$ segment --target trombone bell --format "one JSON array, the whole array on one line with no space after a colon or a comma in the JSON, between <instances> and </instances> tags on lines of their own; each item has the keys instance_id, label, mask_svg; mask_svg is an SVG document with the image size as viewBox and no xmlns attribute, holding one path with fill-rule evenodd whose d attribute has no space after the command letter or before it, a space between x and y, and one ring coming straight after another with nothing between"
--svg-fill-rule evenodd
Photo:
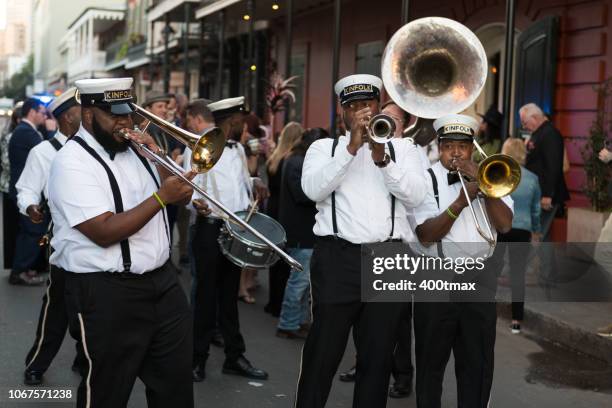
<instances>
[{"instance_id":1,"label":"trombone bell","mask_svg":"<svg viewBox=\"0 0 612 408\"><path fill-rule=\"evenodd\" d=\"M519 164L511 157L503 154L495 154L488 157L483 161L479 165L477 178L480 190L488 197L499 198L511 194L517 187L520 182L521 176L521 169Z\"/></svg>"},{"instance_id":2,"label":"trombone bell","mask_svg":"<svg viewBox=\"0 0 612 408\"><path fill-rule=\"evenodd\" d=\"M192 133L184 130L169 122L164 119L157 116L137 105L132 103L131 105L138 114L161 129L161 130L192 150L191 162L192 164L192 170L198 173L204 173L213 168L220 158L225 146L225 137L222 130L216 127L210 128L201 136Z\"/></svg>"}]
</instances>

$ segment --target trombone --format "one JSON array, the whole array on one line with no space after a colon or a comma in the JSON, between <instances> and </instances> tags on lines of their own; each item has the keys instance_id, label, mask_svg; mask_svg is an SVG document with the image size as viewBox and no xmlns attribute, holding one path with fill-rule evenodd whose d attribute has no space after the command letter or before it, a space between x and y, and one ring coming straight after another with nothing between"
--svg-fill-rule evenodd
<instances>
[{"instance_id":1,"label":"trombone","mask_svg":"<svg viewBox=\"0 0 612 408\"><path fill-rule=\"evenodd\" d=\"M478 168L477 179L479 189L483 196L494 198L499 198L511 194L517 187L520 182L521 176L521 169L519 164L512 157L502 154L495 154L488 156L474 139L474 145L480 153L485 159L479 164ZM463 174L458 170L454 170L458 175L476 228L478 232L492 248L496 246L496 237L491 228L491 224L481 201L479 197L476 198L481 215L486 225L486 232L482 227L479 222L469 196L464 180Z\"/></svg>"},{"instance_id":2,"label":"trombone","mask_svg":"<svg viewBox=\"0 0 612 408\"><path fill-rule=\"evenodd\" d=\"M204 173L212 169L221 157L225 144L225 136L220 128L214 127L208 130L201 136L188 132L132 103L131 105L137 113L169 135L192 150L192 168L195 172ZM303 266L266 237L211 196L205 190L183 175L184 170L164 152L156 153L143 144L135 142L129 138L126 132L120 132L124 138L131 142L133 146L147 158L154 161L189 185L230 218L234 222L250 232L273 250L293 268L303 272ZM145 132L146 128L140 132Z\"/></svg>"}]
</instances>

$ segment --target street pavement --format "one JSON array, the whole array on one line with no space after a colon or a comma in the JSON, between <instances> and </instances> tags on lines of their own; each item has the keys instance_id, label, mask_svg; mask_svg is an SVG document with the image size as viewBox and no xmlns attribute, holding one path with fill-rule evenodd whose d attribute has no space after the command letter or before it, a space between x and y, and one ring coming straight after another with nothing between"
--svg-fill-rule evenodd
<instances>
[{"instance_id":1,"label":"street pavement","mask_svg":"<svg viewBox=\"0 0 612 408\"><path fill-rule=\"evenodd\" d=\"M527 334L512 335L508 329L508 321L500 320L497 327L497 335L494 384L490 407L509 408L577 407L594 408L612 407L612 367L583 355L579 355ZM222 374L223 351L213 347L205 382L194 384L196 407L211 408L287 408L293 406L293 396L299 371L302 341L275 338L275 319L262 311L267 298L265 274L260 274L261 287L256 293L257 305L240 304L241 327L247 346L247 356L255 365L269 371L269 381L254 381ZM44 287L30 288L9 286L6 270L0 280L0 389L5 395L0 395L0 407L35 407L64 408L75 404L42 402L19 403L9 402L6 394L8 389L24 389L22 382L25 355L32 344ZM74 342L68 337L45 377L45 384L50 387L76 387L80 378L69 369L74 355ZM351 407L353 385L334 381L327 408ZM447 369L442 407L456 407L456 393L452 358ZM146 403L143 384L137 381L129 404L130 408L146 407ZM416 406L414 396L407 399L389 401L389 408L411 408ZM350 339L340 370L350 368L354 356L354 349ZM181 275L185 287L189 285L189 274L185 270Z\"/></svg>"}]
</instances>

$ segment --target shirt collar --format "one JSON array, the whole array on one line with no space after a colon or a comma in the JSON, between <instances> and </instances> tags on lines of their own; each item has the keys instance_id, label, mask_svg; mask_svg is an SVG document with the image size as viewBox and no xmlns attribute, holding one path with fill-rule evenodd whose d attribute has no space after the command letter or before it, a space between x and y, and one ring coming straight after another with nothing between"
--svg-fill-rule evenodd
<instances>
[{"instance_id":1,"label":"shirt collar","mask_svg":"<svg viewBox=\"0 0 612 408\"><path fill-rule=\"evenodd\" d=\"M66 143L67 139L68 139L66 135L65 135L58 129L54 135L54 138L63 145Z\"/></svg>"},{"instance_id":2,"label":"shirt collar","mask_svg":"<svg viewBox=\"0 0 612 408\"><path fill-rule=\"evenodd\" d=\"M433 167L435 171L436 170L442 173L442 174L446 174L450 172L451 171L442 165L441 161L437 161L436 163L432 165L432 169Z\"/></svg>"}]
</instances>

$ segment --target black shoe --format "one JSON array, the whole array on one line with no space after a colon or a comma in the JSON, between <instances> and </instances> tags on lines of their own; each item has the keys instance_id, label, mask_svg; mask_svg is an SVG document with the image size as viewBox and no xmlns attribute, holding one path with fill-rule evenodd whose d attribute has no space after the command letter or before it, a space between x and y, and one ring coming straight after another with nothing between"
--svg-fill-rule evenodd
<instances>
[{"instance_id":1,"label":"black shoe","mask_svg":"<svg viewBox=\"0 0 612 408\"><path fill-rule=\"evenodd\" d=\"M339 374L339 380L343 382L353 382L355 381L356 371L356 366L353 366L352 368L345 372Z\"/></svg>"},{"instance_id":2,"label":"black shoe","mask_svg":"<svg viewBox=\"0 0 612 408\"><path fill-rule=\"evenodd\" d=\"M219 330L215 330L215 331L211 340L211 344L215 346L220 348L224 348L225 345L223 336Z\"/></svg>"},{"instance_id":3,"label":"black shoe","mask_svg":"<svg viewBox=\"0 0 612 408\"><path fill-rule=\"evenodd\" d=\"M38 385L42 384L43 380L42 382L43 373L36 371L32 371L26 370L24 373L24 384L27 385Z\"/></svg>"},{"instance_id":4,"label":"black shoe","mask_svg":"<svg viewBox=\"0 0 612 408\"><path fill-rule=\"evenodd\" d=\"M224 363L222 372L225 374L229 374L242 376L248 378L254 379L265 380L268 378L268 373L260 369L253 367L249 361L243 356L240 356L236 361L230 361L226 360Z\"/></svg>"},{"instance_id":5,"label":"black shoe","mask_svg":"<svg viewBox=\"0 0 612 408\"><path fill-rule=\"evenodd\" d=\"M389 391L389 397L394 398L405 398L409 397L412 393L413 388L412 387L412 378L405 380L399 380L395 382Z\"/></svg>"},{"instance_id":6,"label":"black shoe","mask_svg":"<svg viewBox=\"0 0 612 408\"><path fill-rule=\"evenodd\" d=\"M510 326L511 330L512 335L513 334L517 334L521 333L521 325L517 323L514 323Z\"/></svg>"},{"instance_id":7,"label":"black shoe","mask_svg":"<svg viewBox=\"0 0 612 408\"><path fill-rule=\"evenodd\" d=\"M44 278L38 275L31 275L26 272L22 272L19 274L11 274L9 277L9 283L13 285L35 286L39 286L46 282Z\"/></svg>"},{"instance_id":8,"label":"black shoe","mask_svg":"<svg viewBox=\"0 0 612 408\"><path fill-rule=\"evenodd\" d=\"M205 367L205 363L200 363L195 366L192 370L192 380L195 382L202 382L206 378Z\"/></svg>"}]
</instances>

